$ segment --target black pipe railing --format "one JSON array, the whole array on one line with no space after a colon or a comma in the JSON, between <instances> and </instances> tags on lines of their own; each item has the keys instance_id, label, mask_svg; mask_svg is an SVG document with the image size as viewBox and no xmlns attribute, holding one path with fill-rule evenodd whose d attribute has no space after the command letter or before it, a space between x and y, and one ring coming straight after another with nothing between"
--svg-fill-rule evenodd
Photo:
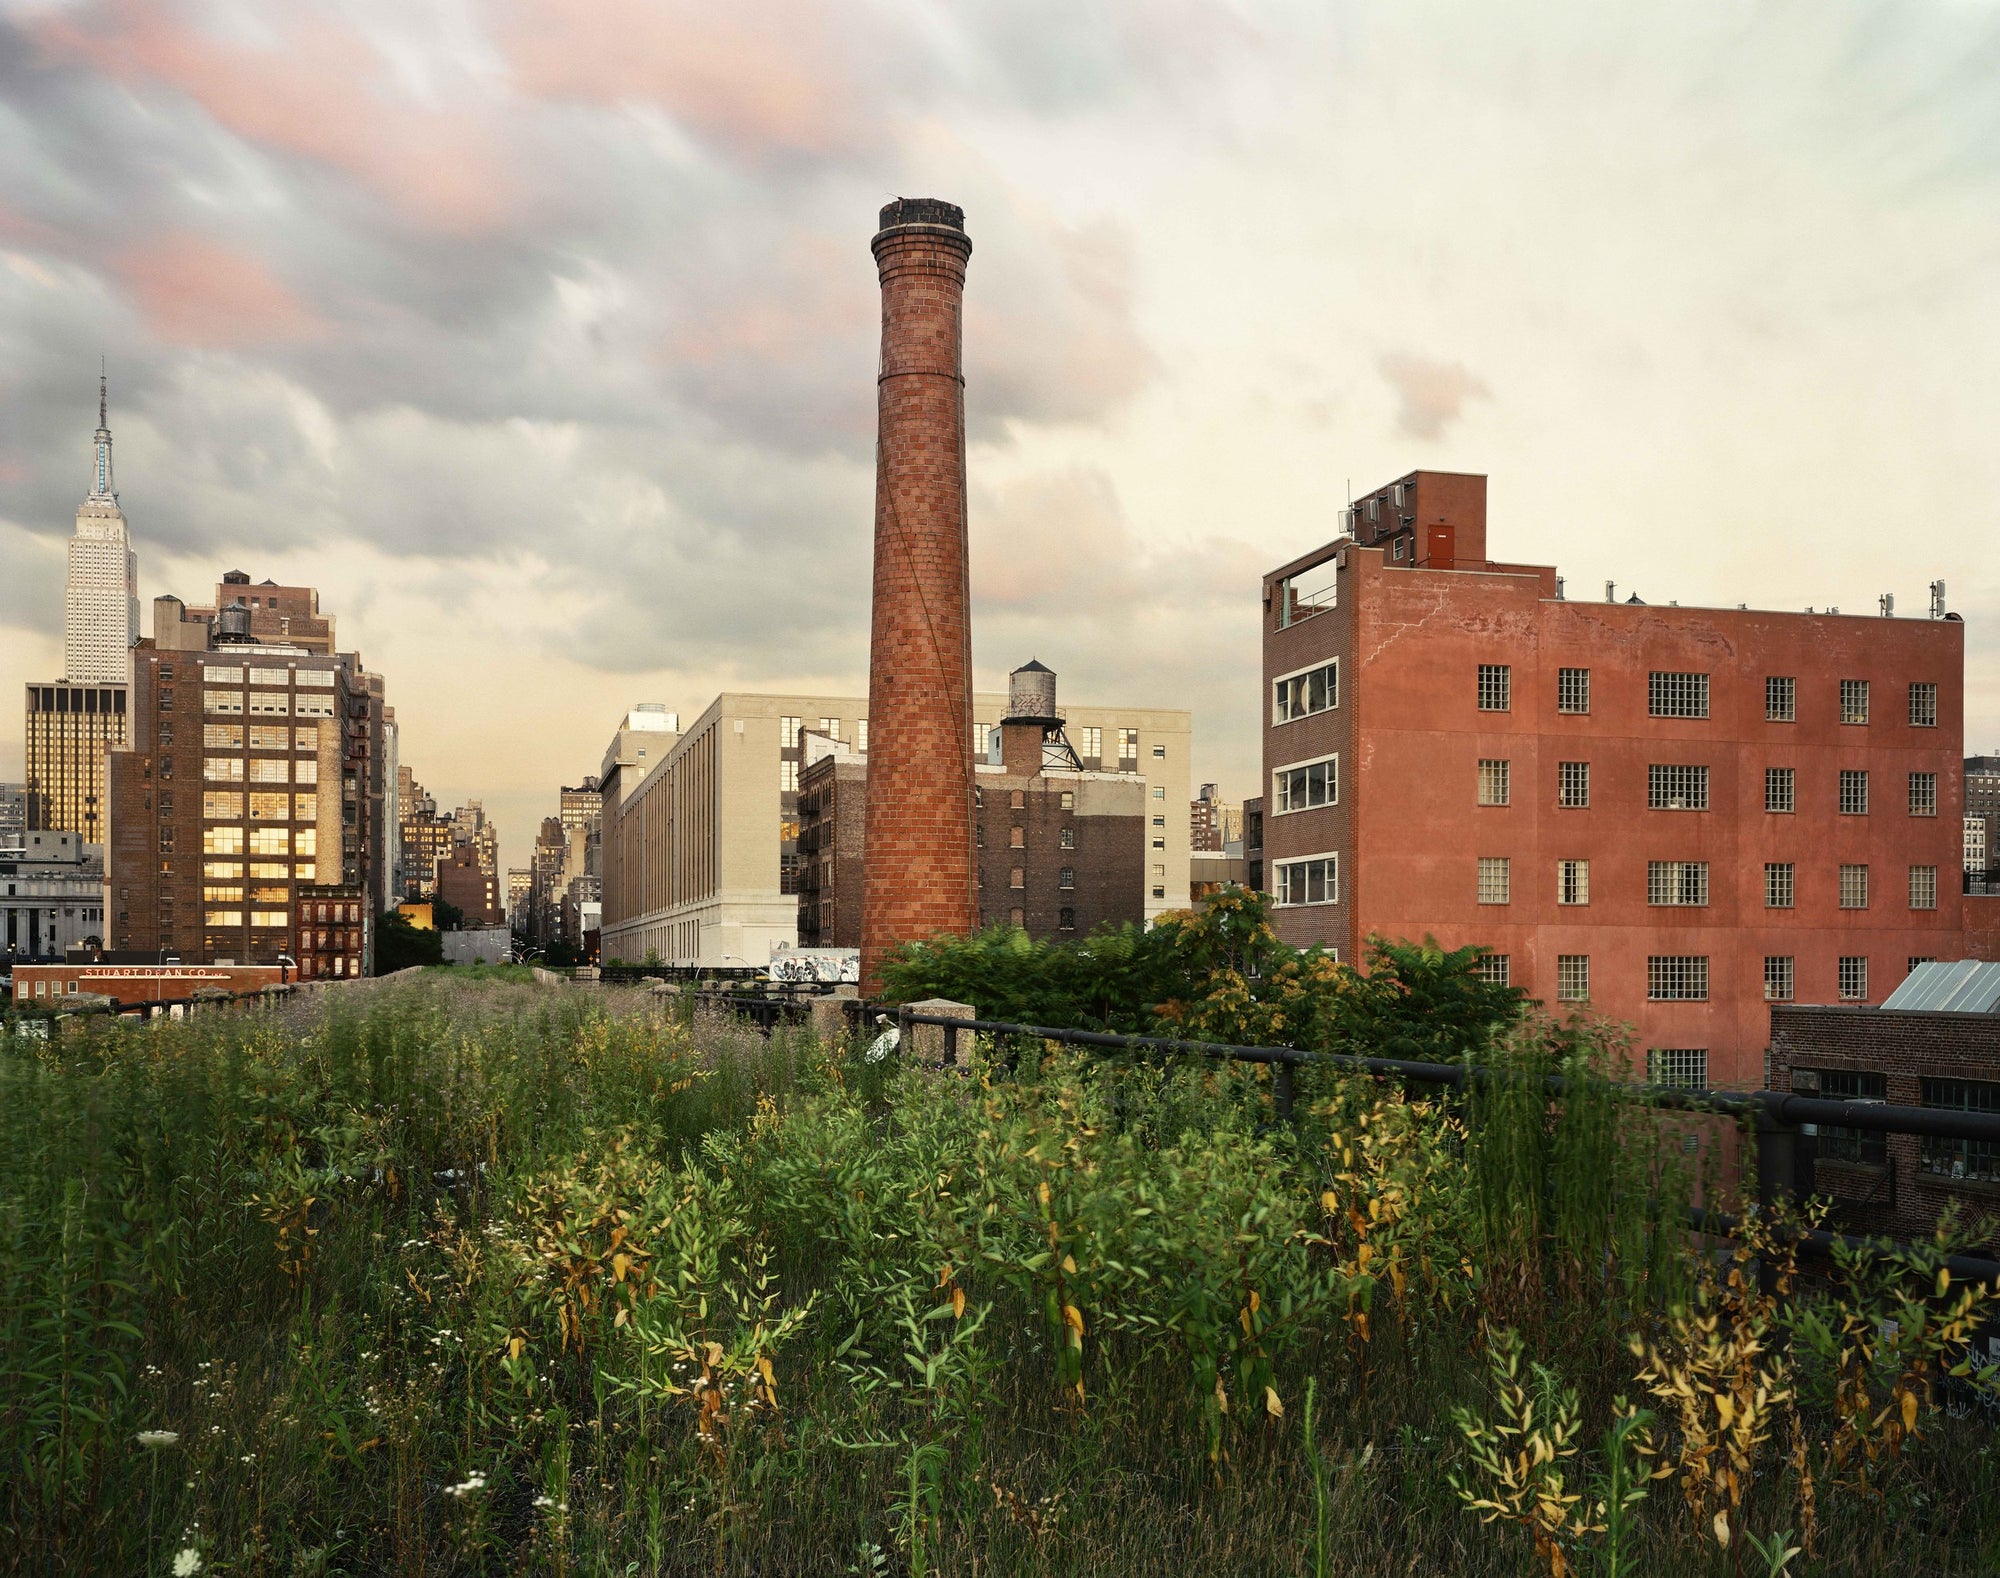
<instances>
[{"instance_id":1,"label":"black pipe railing","mask_svg":"<svg viewBox=\"0 0 2000 1578\"><path fill-rule=\"evenodd\" d=\"M1648 1106L1750 1118L1756 1136L1757 1196L1760 1211L1769 1213L1784 1200L1814 1193L1813 1165L1809 1149L1800 1145L1801 1125L1836 1125L1891 1133L2000 1142L2000 1115L1821 1098L1782 1092L1692 1090L1676 1086L1611 1084L1610 1088L1628 1100ZM1272 1066L1272 1109L1281 1120L1291 1120L1295 1100L1294 1071L1302 1064L1460 1089L1470 1081L1507 1078L1504 1071L1453 1064L1112 1033L926 1014L905 1007L896 1011L901 1043L906 1046L915 1025L937 1026L944 1031L944 1066L956 1064L960 1032L1037 1039L1081 1047L1175 1053ZM1893 1256L1902 1245L1815 1230L1797 1232L1796 1239L1807 1253L1829 1257L1837 1246L1880 1257ZM1954 1255L1946 1263L1956 1277L2000 1283L2000 1260ZM1697 1228L1733 1235L1735 1220L1712 1212L1697 1212ZM1559 1096L1572 1084L1564 1075L1545 1076L1546 1091Z\"/></svg>"}]
</instances>

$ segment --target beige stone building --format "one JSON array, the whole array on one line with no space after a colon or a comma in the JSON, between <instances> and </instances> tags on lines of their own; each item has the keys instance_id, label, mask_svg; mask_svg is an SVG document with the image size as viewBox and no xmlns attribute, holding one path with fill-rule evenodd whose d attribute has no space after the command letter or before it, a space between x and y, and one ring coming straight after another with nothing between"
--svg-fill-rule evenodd
<instances>
[{"instance_id":1,"label":"beige stone building","mask_svg":"<svg viewBox=\"0 0 2000 1578\"><path fill-rule=\"evenodd\" d=\"M642 735L625 722L607 750L604 779L602 883L604 959L711 965L768 963L773 948L796 946L800 870L798 792L807 732L868 749L866 701L852 696L730 693L720 695L683 730ZM1147 920L1188 904L1191 714L1180 710L1079 706L1066 708L1069 734L1085 771L1134 774L1145 782L1145 907ZM998 765L1007 696L993 691L974 696L975 760ZM642 744L658 753L638 758Z\"/></svg>"}]
</instances>

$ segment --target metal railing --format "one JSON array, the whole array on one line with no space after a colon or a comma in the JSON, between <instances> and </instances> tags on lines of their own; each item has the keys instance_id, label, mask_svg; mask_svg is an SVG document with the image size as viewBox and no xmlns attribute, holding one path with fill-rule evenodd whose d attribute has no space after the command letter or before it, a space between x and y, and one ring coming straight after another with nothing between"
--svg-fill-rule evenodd
<instances>
[{"instance_id":1,"label":"metal railing","mask_svg":"<svg viewBox=\"0 0 2000 1578\"><path fill-rule=\"evenodd\" d=\"M1638 1105L1748 1118L1756 1137L1756 1197L1761 1212L1769 1212L1782 1201L1814 1194L1813 1149L1802 1142L1804 1125L1839 1125L1854 1129L1945 1138L2000 1141L2000 1114L1824 1098L1772 1091L1718 1091L1654 1085L1614 1085L1610 1088ZM1509 1078L1504 1071L1452 1064L1110 1033L925 1014L903 1007L895 1013L905 1048L916 1025L941 1027L945 1067L956 1063L960 1033L1035 1039L1082 1047L1188 1055L1271 1066L1273 1111L1280 1120L1291 1121L1296 1098L1296 1071L1302 1064L1462 1090L1469 1082ZM1815 1230L1800 1230L1795 1236L1805 1252L1828 1257L1839 1247L1879 1256L1895 1252L1882 1241ZM1945 1262L1957 1278L2000 1282L2000 1260L1954 1255ZM1732 1235L1735 1219L1696 1207L1691 1222L1701 1231ZM1543 1081L1548 1094L1561 1095L1573 1081L1553 1074Z\"/></svg>"}]
</instances>

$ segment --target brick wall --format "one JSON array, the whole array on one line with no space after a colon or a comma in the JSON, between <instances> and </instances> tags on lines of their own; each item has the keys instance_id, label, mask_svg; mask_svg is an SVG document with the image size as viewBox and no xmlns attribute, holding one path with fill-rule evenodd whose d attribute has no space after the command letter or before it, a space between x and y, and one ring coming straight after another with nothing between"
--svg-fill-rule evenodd
<instances>
[{"instance_id":1,"label":"brick wall","mask_svg":"<svg viewBox=\"0 0 2000 1578\"><path fill-rule=\"evenodd\" d=\"M1767 1088L1784 1091L1812 1088L1814 1081L1799 1074L1838 1071L1883 1075L1885 1101L1891 1105L1922 1106L1924 1077L2000 1082L2000 1015L1880 1010L1866 1007L1772 1005ZM1956 1202L1966 1223L1980 1230L1989 1251L2000 1248L2000 1185L1942 1177L1919 1166L1924 1142L1918 1136L1888 1135L1880 1164L1818 1158L1815 1189L1835 1201L1835 1228L1905 1238L1928 1235L1947 1202Z\"/></svg>"},{"instance_id":2,"label":"brick wall","mask_svg":"<svg viewBox=\"0 0 2000 1578\"><path fill-rule=\"evenodd\" d=\"M869 715L871 728L862 945L863 990L872 989L880 960L897 942L971 930L976 920L971 839L971 683L961 313L965 268L971 249L959 209L931 199L898 200L885 207L874 243L882 294Z\"/></svg>"}]
</instances>

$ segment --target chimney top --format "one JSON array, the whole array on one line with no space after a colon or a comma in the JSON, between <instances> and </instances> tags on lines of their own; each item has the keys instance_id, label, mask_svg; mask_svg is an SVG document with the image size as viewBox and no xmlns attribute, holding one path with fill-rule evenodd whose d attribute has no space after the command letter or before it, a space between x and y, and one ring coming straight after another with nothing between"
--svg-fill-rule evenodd
<instances>
[{"instance_id":1,"label":"chimney top","mask_svg":"<svg viewBox=\"0 0 2000 1578\"><path fill-rule=\"evenodd\" d=\"M895 198L880 210L880 229L884 231L906 225L938 226L964 232L964 211L956 205L935 198Z\"/></svg>"}]
</instances>

